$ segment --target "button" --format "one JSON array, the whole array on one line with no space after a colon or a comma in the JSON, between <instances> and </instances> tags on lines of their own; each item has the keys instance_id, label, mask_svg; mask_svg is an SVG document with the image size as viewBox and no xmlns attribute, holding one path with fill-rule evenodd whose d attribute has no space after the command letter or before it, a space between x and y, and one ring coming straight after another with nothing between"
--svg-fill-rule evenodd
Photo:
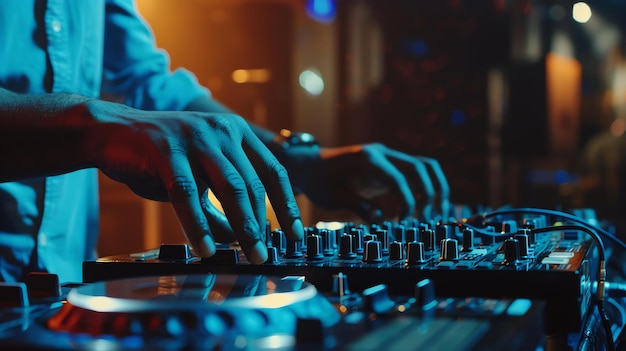
<instances>
[{"instance_id":1,"label":"button","mask_svg":"<svg viewBox=\"0 0 626 351\"><path fill-rule=\"evenodd\" d=\"M29 298L53 298L61 296L61 290L58 275L44 272L30 272L27 276L27 280L26 285Z\"/></svg>"},{"instance_id":2,"label":"button","mask_svg":"<svg viewBox=\"0 0 626 351\"><path fill-rule=\"evenodd\" d=\"M62 25L60 21L58 20L53 20L51 23L51 27L52 31L57 33L61 31L62 29Z\"/></svg>"},{"instance_id":3,"label":"button","mask_svg":"<svg viewBox=\"0 0 626 351\"><path fill-rule=\"evenodd\" d=\"M188 260L192 258L188 245L184 244L162 244L160 248L159 255L159 260Z\"/></svg>"},{"instance_id":4,"label":"button","mask_svg":"<svg viewBox=\"0 0 626 351\"><path fill-rule=\"evenodd\" d=\"M26 307L29 306L29 301L27 293L27 289L26 284L19 282L14 283L4 282L0 282L0 308Z\"/></svg>"}]
</instances>

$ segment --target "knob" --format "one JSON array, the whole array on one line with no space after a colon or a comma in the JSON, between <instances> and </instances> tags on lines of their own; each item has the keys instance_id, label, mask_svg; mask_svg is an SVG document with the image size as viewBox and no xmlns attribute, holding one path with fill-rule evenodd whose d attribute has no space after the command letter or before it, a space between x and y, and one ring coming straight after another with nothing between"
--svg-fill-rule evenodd
<instances>
[{"instance_id":1,"label":"knob","mask_svg":"<svg viewBox=\"0 0 626 351\"><path fill-rule=\"evenodd\" d=\"M338 256L343 259L350 259L358 257L356 253L353 249L353 238L351 235L347 234L342 234L340 238L339 247L339 252Z\"/></svg>"},{"instance_id":2,"label":"knob","mask_svg":"<svg viewBox=\"0 0 626 351\"><path fill-rule=\"evenodd\" d=\"M389 237L389 233L387 230L381 229L376 232L376 235L377 239L381 244L381 250L382 254L386 256L389 255L389 244L390 240Z\"/></svg>"},{"instance_id":3,"label":"knob","mask_svg":"<svg viewBox=\"0 0 626 351\"><path fill-rule=\"evenodd\" d=\"M474 233L473 229L468 229L463 230L462 247L463 245L462 250L465 251L469 251L473 250L474 246Z\"/></svg>"},{"instance_id":4,"label":"knob","mask_svg":"<svg viewBox=\"0 0 626 351\"><path fill-rule=\"evenodd\" d=\"M363 254L363 230L358 228L354 228L351 230L352 242L352 246L354 251L358 254Z\"/></svg>"},{"instance_id":5,"label":"knob","mask_svg":"<svg viewBox=\"0 0 626 351\"><path fill-rule=\"evenodd\" d=\"M405 259L404 255L403 244L402 242L395 241L391 243L390 242L389 251L389 259L392 260L401 260Z\"/></svg>"},{"instance_id":6,"label":"knob","mask_svg":"<svg viewBox=\"0 0 626 351\"><path fill-rule=\"evenodd\" d=\"M273 264L277 264L279 261L279 252L277 248L275 247L267 247L267 260L263 263L269 265Z\"/></svg>"},{"instance_id":7,"label":"knob","mask_svg":"<svg viewBox=\"0 0 626 351\"><path fill-rule=\"evenodd\" d=\"M324 256L334 256L335 252L335 232L330 230L323 229L322 231L321 229L319 235L321 236L322 244L322 252Z\"/></svg>"},{"instance_id":8,"label":"knob","mask_svg":"<svg viewBox=\"0 0 626 351\"><path fill-rule=\"evenodd\" d=\"M520 257L519 250L519 241L514 238L509 238L504 241L504 251L505 257L504 264L511 265L515 265L518 261Z\"/></svg>"},{"instance_id":9,"label":"knob","mask_svg":"<svg viewBox=\"0 0 626 351\"><path fill-rule=\"evenodd\" d=\"M300 240L286 240L286 246L285 257L290 258L300 258L304 256L304 255L301 250L302 241Z\"/></svg>"},{"instance_id":10,"label":"knob","mask_svg":"<svg viewBox=\"0 0 626 351\"><path fill-rule=\"evenodd\" d=\"M322 246L321 236L317 235L311 235L307 237L307 249L306 258L309 260L322 260L324 257L321 246Z\"/></svg>"},{"instance_id":11,"label":"knob","mask_svg":"<svg viewBox=\"0 0 626 351\"><path fill-rule=\"evenodd\" d=\"M448 238L449 238L449 227L444 225L440 225L436 227L435 232L436 230L435 238L435 242L440 243L444 240Z\"/></svg>"},{"instance_id":12,"label":"knob","mask_svg":"<svg viewBox=\"0 0 626 351\"><path fill-rule=\"evenodd\" d=\"M389 312L396 304L390 299L387 286L382 284L365 289L363 292L364 303L366 310L379 314Z\"/></svg>"},{"instance_id":13,"label":"knob","mask_svg":"<svg viewBox=\"0 0 626 351\"><path fill-rule=\"evenodd\" d=\"M283 231L279 229L277 229L271 232L271 242L273 247L277 248L279 254L285 254L286 250L286 237Z\"/></svg>"},{"instance_id":14,"label":"knob","mask_svg":"<svg viewBox=\"0 0 626 351\"><path fill-rule=\"evenodd\" d=\"M419 240L418 231L416 227L410 227L406 229L405 234L405 238L406 242L420 241Z\"/></svg>"},{"instance_id":15,"label":"knob","mask_svg":"<svg viewBox=\"0 0 626 351\"><path fill-rule=\"evenodd\" d=\"M423 279L416 284L414 291L414 295L417 307L419 307L422 313L426 313L434 310L437 305L437 301L435 296L435 292L434 283L429 279Z\"/></svg>"},{"instance_id":16,"label":"knob","mask_svg":"<svg viewBox=\"0 0 626 351\"><path fill-rule=\"evenodd\" d=\"M411 265L421 263L426 263L424 252L424 242L414 242L416 241L407 243L407 258L406 260L408 265Z\"/></svg>"},{"instance_id":17,"label":"knob","mask_svg":"<svg viewBox=\"0 0 626 351\"><path fill-rule=\"evenodd\" d=\"M424 249L428 251L430 251L434 249L435 236L433 230L429 229L426 229L420 233L420 241L424 243Z\"/></svg>"},{"instance_id":18,"label":"knob","mask_svg":"<svg viewBox=\"0 0 626 351\"><path fill-rule=\"evenodd\" d=\"M458 241L455 239L449 238L441 241L441 257L440 255L441 260L448 261L458 260L459 256L458 251Z\"/></svg>"},{"instance_id":19,"label":"knob","mask_svg":"<svg viewBox=\"0 0 626 351\"><path fill-rule=\"evenodd\" d=\"M521 259L527 259L529 256L529 245L530 247L529 240L529 235L528 235L523 232L515 235L514 238L518 240L519 244L519 255Z\"/></svg>"},{"instance_id":20,"label":"knob","mask_svg":"<svg viewBox=\"0 0 626 351\"><path fill-rule=\"evenodd\" d=\"M365 243L366 244L363 260L367 263L379 263L383 261L382 256L382 245L380 241L372 240Z\"/></svg>"},{"instance_id":21,"label":"knob","mask_svg":"<svg viewBox=\"0 0 626 351\"><path fill-rule=\"evenodd\" d=\"M517 233L520 234L525 234L528 238L528 243L529 247L533 245L535 241L535 237L532 232L532 230L527 228L523 228Z\"/></svg>"}]
</instances>

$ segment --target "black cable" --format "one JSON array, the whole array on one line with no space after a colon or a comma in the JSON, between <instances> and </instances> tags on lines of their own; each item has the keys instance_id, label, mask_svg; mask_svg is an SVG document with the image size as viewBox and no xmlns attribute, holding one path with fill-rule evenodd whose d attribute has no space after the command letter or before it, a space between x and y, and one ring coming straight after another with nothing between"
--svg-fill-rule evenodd
<instances>
[{"instance_id":1,"label":"black cable","mask_svg":"<svg viewBox=\"0 0 626 351\"><path fill-rule=\"evenodd\" d=\"M536 234L554 231L571 230L579 230L589 234L596 244L598 248L599 266L596 297L598 310L607 339L607 350L614 351L615 347L610 322L604 310L606 271L605 251L602 239L598 233L600 232L606 237L626 250L626 244L612 234L602 229L592 225L580 218L564 212L544 209L528 208L515 208L513 209L507 209L499 210L483 215L483 219L500 215L517 214L536 214L549 216L553 216L569 220L581 225L563 225L548 227L531 229L531 232Z\"/></svg>"},{"instance_id":2,"label":"black cable","mask_svg":"<svg viewBox=\"0 0 626 351\"><path fill-rule=\"evenodd\" d=\"M483 215L482 217L485 218L501 215L514 214L537 214L558 217L569 220L592 230L605 237L625 250L626 250L626 243L611 233L597 226L593 225L578 217L568 213L554 210L534 208L513 208L511 209L503 209L494 211Z\"/></svg>"}]
</instances>

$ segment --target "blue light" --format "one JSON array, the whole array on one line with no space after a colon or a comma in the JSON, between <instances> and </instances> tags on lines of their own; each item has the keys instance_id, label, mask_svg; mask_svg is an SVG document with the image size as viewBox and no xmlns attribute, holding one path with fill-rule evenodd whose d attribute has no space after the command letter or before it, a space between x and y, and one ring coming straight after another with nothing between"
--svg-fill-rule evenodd
<instances>
[{"instance_id":1,"label":"blue light","mask_svg":"<svg viewBox=\"0 0 626 351\"><path fill-rule=\"evenodd\" d=\"M451 115L450 117L453 124L457 126L461 126L465 123L466 117L463 111L459 110L454 110Z\"/></svg>"},{"instance_id":2,"label":"blue light","mask_svg":"<svg viewBox=\"0 0 626 351\"><path fill-rule=\"evenodd\" d=\"M328 23L333 21L336 15L336 9L335 0L308 0L306 5L306 9L309 16L315 20L324 23Z\"/></svg>"},{"instance_id":3,"label":"blue light","mask_svg":"<svg viewBox=\"0 0 626 351\"><path fill-rule=\"evenodd\" d=\"M559 170L555 172L554 176L554 180L556 184L564 184L569 182L570 180L570 178L568 172L564 170Z\"/></svg>"},{"instance_id":4,"label":"blue light","mask_svg":"<svg viewBox=\"0 0 626 351\"><path fill-rule=\"evenodd\" d=\"M409 53L417 57L421 58L426 56L428 52L428 45L426 41L419 39L415 39L417 40L408 41L405 45L405 46Z\"/></svg>"}]
</instances>

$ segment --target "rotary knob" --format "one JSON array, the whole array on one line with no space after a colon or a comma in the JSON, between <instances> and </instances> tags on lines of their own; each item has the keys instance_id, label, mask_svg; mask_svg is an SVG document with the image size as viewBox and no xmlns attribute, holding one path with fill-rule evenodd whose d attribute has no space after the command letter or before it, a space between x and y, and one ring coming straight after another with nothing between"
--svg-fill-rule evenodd
<instances>
[{"instance_id":1,"label":"rotary knob","mask_svg":"<svg viewBox=\"0 0 626 351\"><path fill-rule=\"evenodd\" d=\"M421 263L425 263L426 261L424 253L424 242L414 242L416 241L407 243L407 258L406 260L408 265L412 265Z\"/></svg>"},{"instance_id":2,"label":"rotary knob","mask_svg":"<svg viewBox=\"0 0 626 351\"><path fill-rule=\"evenodd\" d=\"M363 259L366 263L380 263L383 261L382 256L382 246L381 242L376 240L372 240L367 242L366 243L365 251Z\"/></svg>"},{"instance_id":3,"label":"rotary knob","mask_svg":"<svg viewBox=\"0 0 626 351\"><path fill-rule=\"evenodd\" d=\"M403 244L402 242L395 241L391 243L390 242L389 251L389 259L392 260L401 260L405 259L404 255Z\"/></svg>"},{"instance_id":4,"label":"rotary knob","mask_svg":"<svg viewBox=\"0 0 626 351\"><path fill-rule=\"evenodd\" d=\"M520 257L519 248L519 241L514 238L509 238L504 241L504 253L505 257L504 264L509 265L514 265L518 263Z\"/></svg>"},{"instance_id":5,"label":"rotary knob","mask_svg":"<svg viewBox=\"0 0 626 351\"><path fill-rule=\"evenodd\" d=\"M455 239L448 238L441 241L441 253L440 258L444 261L453 261L459 259L458 246L458 241Z\"/></svg>"},{"instance_id":6,"label":"rotary knob","mask_svg":"<svg viewBox=\"0 0 626 351\"><path fill-rule=\"evenodd\" d=\"M428 251L430 251L434 249L435 237L433 230L429 229L424 229L420 234L420 241L425 244L424 245L424 249Z\"/></svg>"},{"instance_id":7,"label":"rotary knob","mask_svg":"<svg viewBox=\"0 0 626 351\"><path fill-rule=\"evenodd\" d=\"M462 250L466 252L471 251L474 247L474 232L473 230L468 228L463 231L462 244Z\"/></svg>"},{"instance_id":8,"label":"rotary knob","mask_svg":"<svg viewBox=\"0 0 626 351\"><path fill-rule=\"evenodd\" d=\"M343 234L340 238L339 247L339 252L338 256L343 259L350 259L358 257L356 253L353 249L353 238L351 235L347 234Z\"/></svg>"},{"instance_id":9,"label":"rotary knob","mask_svg":"<svg viewBox=\"0 0 626 351\"><path fill-rule=\"evenodd\" d=\"M322 260L324 257L321 246L322 246L322 238L318 235L311 235L307 237L307 249L306 258L309 260Z\"/></svg>"}]
</instances>

